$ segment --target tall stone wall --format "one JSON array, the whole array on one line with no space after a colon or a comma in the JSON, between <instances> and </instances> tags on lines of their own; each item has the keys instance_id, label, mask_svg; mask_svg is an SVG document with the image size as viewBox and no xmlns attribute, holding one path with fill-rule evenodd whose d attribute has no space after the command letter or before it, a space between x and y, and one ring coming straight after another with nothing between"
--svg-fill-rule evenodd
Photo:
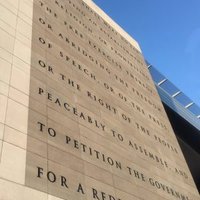
<instances>
[{"instance_id":1,"label":"tall stone wall","mask_svg":"<svg viewBox=\"0 0 200 200\"><path fill-rule=\"evenodd\" d=\"M183 156L147 68L138 43L133 39L90 0L0 0L0 200L51 200L66 199L70 200L85 199L108 200L157 199L198 200L199 196Z\"/></svg>"}]
</instances>

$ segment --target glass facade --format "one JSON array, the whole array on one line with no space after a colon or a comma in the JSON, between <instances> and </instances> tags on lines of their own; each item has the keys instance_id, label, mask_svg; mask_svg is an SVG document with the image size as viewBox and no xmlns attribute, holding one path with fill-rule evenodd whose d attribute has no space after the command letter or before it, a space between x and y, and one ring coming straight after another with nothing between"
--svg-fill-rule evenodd
<instances>
[{"instance_id":1,"label":"glass facade","mask_svg":"<svg viewBox=\"0 0 200 200\"><path fill-rule=\"evenodd\" d=\"M199 130L200 130L200 107L195 103L186 95L182 92L170 81L153 66L151 65L147 62L147 65L153 79L158 91L162 101L177 113L189 122Z\"/></svg>"}]
</instances>

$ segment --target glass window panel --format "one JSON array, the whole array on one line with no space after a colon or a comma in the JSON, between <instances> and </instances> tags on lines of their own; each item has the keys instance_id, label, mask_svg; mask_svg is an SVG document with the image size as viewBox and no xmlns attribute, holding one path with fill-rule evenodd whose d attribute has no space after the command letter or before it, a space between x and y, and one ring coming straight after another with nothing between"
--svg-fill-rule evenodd
<instances>
[{"instance_id":1,"label":"glass window panel","mask_svg":"<svg viewBox=\"0 0 200 200\"><path fill-rule=\"evenodd\" d=\"M186 106L192 102L191 99L184 94L182 93L181 93L175 97L174 97L178 102L179 100L179 103L185 107Z\"/></svg>"},{"instance_id":2,"label":"glass window panel","mask_svg":"<svg viewBox=\"0 0 200 200\"><path fill-rule=\"evenodd\" d=\"M168 80L166 81L159 86L164 89L169 95L170 93L170 97L171 96L179 91L179 89L169 81Z\"/></svg>"},{"instance_id":3,"label":"glass window panel","mask_svg":"<svg viewBox=\"0 0 200 200\"><path fill-rule=\"evenodd\" d=\"M166 78L152 66L149 68L149 70L153 79L155 83L158 83L164 79Z\"/></svg>"},{"instance_id":4,"label":"glass window panel","mask_svg":"<svg viewBox=\"0 0 200 200\"><path fill-rule=\"evenodd\" d=\"M193 104L192 106L188 108L191 112L197 116L199 116L200 114L200 108L197 104Z\"/></svg>"}]
</instances>

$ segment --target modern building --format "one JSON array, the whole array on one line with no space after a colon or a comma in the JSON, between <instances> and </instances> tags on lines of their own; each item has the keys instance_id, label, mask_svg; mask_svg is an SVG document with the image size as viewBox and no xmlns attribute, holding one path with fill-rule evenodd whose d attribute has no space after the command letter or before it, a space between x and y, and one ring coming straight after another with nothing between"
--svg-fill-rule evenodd
<instances>
[{"instance_id":1,"label":"modern building","mask_svg":"<svg viewBox=\"0 0 200 200\"><path fill-rule=\"evenodd\" d=\"M200 148L199 150L200 142L200 107L181 91L169 80L162 74L153 66L151 64L147 63L150 72L162 101L170 122L177 137L179 143L191 172L197 187L200 192Z\"/></svg>"},{"instance_id":2,"label":"modern building","mask_svg":"<svg viewBox=\"0 0 200 200\"><path fill-rule=\"evenodd\" d=\"M99 8L91 0L0 0L0 200L75 200L79 199L102 200L145 200L149 199L176 200L200 200L199 194L193 179L159 96L150 74L138 43L132 38Z\"/></svg>"}]
</instances>

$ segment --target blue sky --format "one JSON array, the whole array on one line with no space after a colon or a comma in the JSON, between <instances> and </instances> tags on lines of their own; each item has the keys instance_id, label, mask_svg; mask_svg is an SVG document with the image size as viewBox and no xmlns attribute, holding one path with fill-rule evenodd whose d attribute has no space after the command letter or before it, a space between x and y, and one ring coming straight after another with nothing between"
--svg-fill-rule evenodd
<instances>
[{"instance_id":1,"label":"blue sky","mask_svg":"<svg viewBox=\"0 0 200 200\"><path fill-rule=\"evenodd\" d=\"M101 8L135 39L139 42L145 58L187 95L196 103L200 106L200 0L124 0L94 0L95 3Z\"/></svg>"}]
</instances>

